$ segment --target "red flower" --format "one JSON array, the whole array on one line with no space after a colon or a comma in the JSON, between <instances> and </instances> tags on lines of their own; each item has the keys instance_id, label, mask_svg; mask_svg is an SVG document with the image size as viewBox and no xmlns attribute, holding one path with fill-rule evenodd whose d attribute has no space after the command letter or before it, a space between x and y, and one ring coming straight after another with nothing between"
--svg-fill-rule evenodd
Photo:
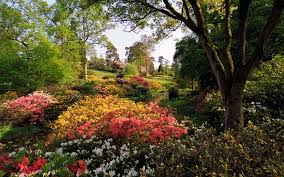
<instances>
[{"instance_id":1,"label":"red flower","mask_svg":"<svg viewBox=\"0 0 284 177\"><path fill-rule=\"evenodd\" d=\"M87 171L87 167L86 163L82 160L78 160L77 162L76 160L76 163L72 165L73 164L67 164L67 167L71 173L76 174L78 176L82 175L83 174Z\"/></svg>"},{"instance_id":2,"label":"red flower","mask_svg":"<svg viewBox=\"0 0 284 177\"><path fill-rule=\"evenodd\" d=\"M44 168L44 166L47 162L47 160L41 157L39 157L33 164L30 168L30 172L31 170L32 172L40 170L43 166Z\"/></svg>"},{"instance_id":3,"label":"red flower","mask_svg":"<svg viewBox=\"0 0 284 177\"><path fill-rule=\"evenodd\" d=\"M23 156L25 157L23 157L21 162L17 164L17 168L18 167L20 172L23 173L29 174L30 172L29 167L28 166L30 162L29 157Z\"/></svg>"}]
</instances>

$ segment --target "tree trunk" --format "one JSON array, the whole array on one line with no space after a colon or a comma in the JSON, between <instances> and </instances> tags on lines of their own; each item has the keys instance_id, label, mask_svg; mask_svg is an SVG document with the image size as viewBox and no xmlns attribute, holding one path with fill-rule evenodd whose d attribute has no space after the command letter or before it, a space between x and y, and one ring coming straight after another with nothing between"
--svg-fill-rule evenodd
<instances>
[{"instance_id":1,"label":"tree trunk","mask_svg":"<svg viewBox=\"0 0 284 177\"><path fill-rule=\"evenodd\" d=\"M225 129L228 130L233 130L237 131L241 130L244 126L243 107L243 93L244 83L243 83L239 81L237 82L232 84L232 86L230 90L224 95L225 97L224 101L225 111Z\"/></svg>"},{"instance_id":2,"label":"tree trunk","mask_svg":"<svg viewBox=\"0 0 284 177\"><path fill-rule=\"evenodd\" d=\"M85 73L85 80L89 79L88 78L88 59L86 59L85 68L84 67Z\"/></svg>"}]
</instances>

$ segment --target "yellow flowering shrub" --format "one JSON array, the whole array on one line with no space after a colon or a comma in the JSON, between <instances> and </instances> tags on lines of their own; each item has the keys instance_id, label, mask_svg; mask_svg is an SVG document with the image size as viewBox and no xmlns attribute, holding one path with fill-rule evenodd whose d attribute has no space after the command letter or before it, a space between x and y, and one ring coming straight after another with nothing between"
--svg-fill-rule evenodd
<instances>
[{"instance_id":1,"label":"yellow flowering shrub","mask_svg":"<svg viewBox=\"0 0 284 177\"><path fill-rule=\"evenodd\" d=\"M163 87L160 83L154 82L150 82L150 88L156 90L162 90L163 88Z\"/></svg>"},{"instance_id":2,"label":"yellow flowering shrub","mask_svg":"<svg viewBox=\"0 0 284 177\"><path fill-rule=\"evenodd\" d=\"M116 84L108 84L110 85L106 85L105 88L106 89L108 94L115 95L123 96L125 93L125 89L124 91L123 87L120 86L120 87Z\"/></svg>"},{"instance_id":3,"label":"yellow flowering shrub","mask_svg":"<svg viewBox=\"0 0 284 177\"><path fill-rule=\"evenodd\" d=\"M150 108L145 105L141 103L136 103L127 99L123 98L119 98L118 96L111 96L113 95L106 96L98 95L95 97L87 97L71 106L66 111L61 114L51 127L55 135L60 137L64 135L67 130L71 130L76 128L87 121L89 121L93 123L97 123L101 120L104 113L109 112L120 110L127 110L127 112L131 112L137 115L145 113L150 112Z\"/></svg>"},{"instance_id":4,"label":"yellow flowering shrub","mask_svg":"<svg viewBox=\"0 0 284 177\"><path fill-rule=\"evenodd\" d=\"M93 75L89 75L87 81L89 82L104 83L115 83L115 80L111 78L107 79L105 79L99 78Z\"/></svg>"}]
</instances>

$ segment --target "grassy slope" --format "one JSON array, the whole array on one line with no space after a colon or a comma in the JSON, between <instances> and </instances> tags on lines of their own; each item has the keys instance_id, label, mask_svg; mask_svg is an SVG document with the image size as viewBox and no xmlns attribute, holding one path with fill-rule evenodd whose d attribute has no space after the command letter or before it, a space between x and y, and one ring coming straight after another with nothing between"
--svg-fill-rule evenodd
<instances>
[{"instance_id":1,"label":"grassy slope","mask_svg":"<svg viewBox=\"0 0 284 177\"><path fill-rule=\"evenodd\" d=\"M109 72L96 70L89 70L89 75L93 75L97 77L98 78L103 78L105 76L116 76L116 73Z\"/></svg>"},{"instance_id":2,"label":"grassy slope","mask_svg":"<svg viewBox=\"0 0 284 177\"><path fill-rule=\"evenodd\" d=\"M149 78L145 78L147 81L156 82L167 85L173 85L174 83L173 79L171 77L167 77L157 76L158 77ZM99 78L103 78L105 76L115 76L118 74L114 73L105 71L95 70L89 70L89 75L93 75Z\"/></svg>"}]
</instances>

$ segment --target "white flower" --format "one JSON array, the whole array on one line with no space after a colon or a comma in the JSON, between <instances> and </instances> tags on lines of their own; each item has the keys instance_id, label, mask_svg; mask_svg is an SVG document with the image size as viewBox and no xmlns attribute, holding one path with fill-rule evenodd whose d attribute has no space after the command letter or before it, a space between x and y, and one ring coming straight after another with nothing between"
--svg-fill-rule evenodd
<instances>
[{"instance_id":1,"label":"white flower","mask_svg":"<svg viewBox=\"0 0 284 177\"><path fill-rule=\"evenodd\" d=\"M75 152L73 152L69 155L72 156L77 156L77 153Z\"/></svg>"},{"instance_id":2,"label":"white flower","mask_svg":"<svg viewBox=\"0 0 284 177\"><path fill-rule=\"evenodd\" d=\"M11 152L10 154L9 152L9 157L13 157L16 153L17 152Z\"/></svg>"},{"instance_id":3,"label":"white flower","mask_svg":"<svg viewBox=\"0 0 284 177\"><path fill-rule=\"evenodd\" d=\"M62 154L63 153L63 149L62 148L58 148L56 151L57 153Z\"/></svg>"},{"instance_id":4,"label":"white flower","mask_svg":"<svg viewBox=\"0 0 284 177\"><path fill-rule=\"evenodd\" d=\"M54 170L52 170L51 173L52 175L56 175L56 171Z\"/></svg>"},{"instance_id":5,"label":"white flower","mask_svg":"<svg viewBox=\"0 0 284 177\"><path fill-rule=\"evenodd\" d=\"M127 175L127 176L131 176L129 177L134 176L138 176L138 172L134 170L136 169L132 168L131 168Z\"/></svg>"},{"instance_id":6,"label":"white flower","mask_svg":"<svg viewBox=\"0 0 284 177\"><path fill-rule=\"evenodd\" d=\"M96 175L100 174L103 170L100 166L99 168L97 168L94 170L93 171Z\"/></svg>"},{"instance_id":7,"label":"white flower","mask_svg":"<svg viewBox=\"0 0 284 177\"><path fill-rule=\"evenodd\" d=\"M102 156L103 154L103 149L99 148L96 148L92 150L92 152L99 156Z\"/></svg>"},{"instance_id":8,"label":"white flower","mask_svg":"<svg viewBox=\"0 0 284 177\"><path fill-rule=\"evenodd\" d=\"M45 155L47 157L51 156L52 154L52 152L46 152Z\"/></svg>"},{"instance_id":9,"label":"white flower","mask_svg":"<svg viewBox=\"0 0 284 177\"><path fill-rule=\"evenodd\" d=\"M94 161L90 158L85 161L87 165L91 164L92 161Z\"/></svg>"},{"instance_id":10,"label":"white flower","mask_svg":"<svg viewBox=\"0 0 284 177\"><path fill-rule=\"evenodd\" d=\"M66 142L64 143L59 144L62 146L67 146L69 144Z\"/></svg>"},{"instance_id":11,"label":"white flower","mask_svg":"<svg viewBox=\"0 0 284 177\"><path fill-rule=\"evenodd\" d=\"M21 151L26 150L24 149L26 148L22 147L18 149L20 150L18 151Z\"/></svg>"},{"instance_id":12,"label":"white flower","mask_svg":"<svg viewBox=\"0 0 284 177\"><path fill-rule=\"evenodd\" d=\"M110 177L114 177L116 175L115 171L109 171L109 173L108 173Z\"/></svg>"}]
</instances>

